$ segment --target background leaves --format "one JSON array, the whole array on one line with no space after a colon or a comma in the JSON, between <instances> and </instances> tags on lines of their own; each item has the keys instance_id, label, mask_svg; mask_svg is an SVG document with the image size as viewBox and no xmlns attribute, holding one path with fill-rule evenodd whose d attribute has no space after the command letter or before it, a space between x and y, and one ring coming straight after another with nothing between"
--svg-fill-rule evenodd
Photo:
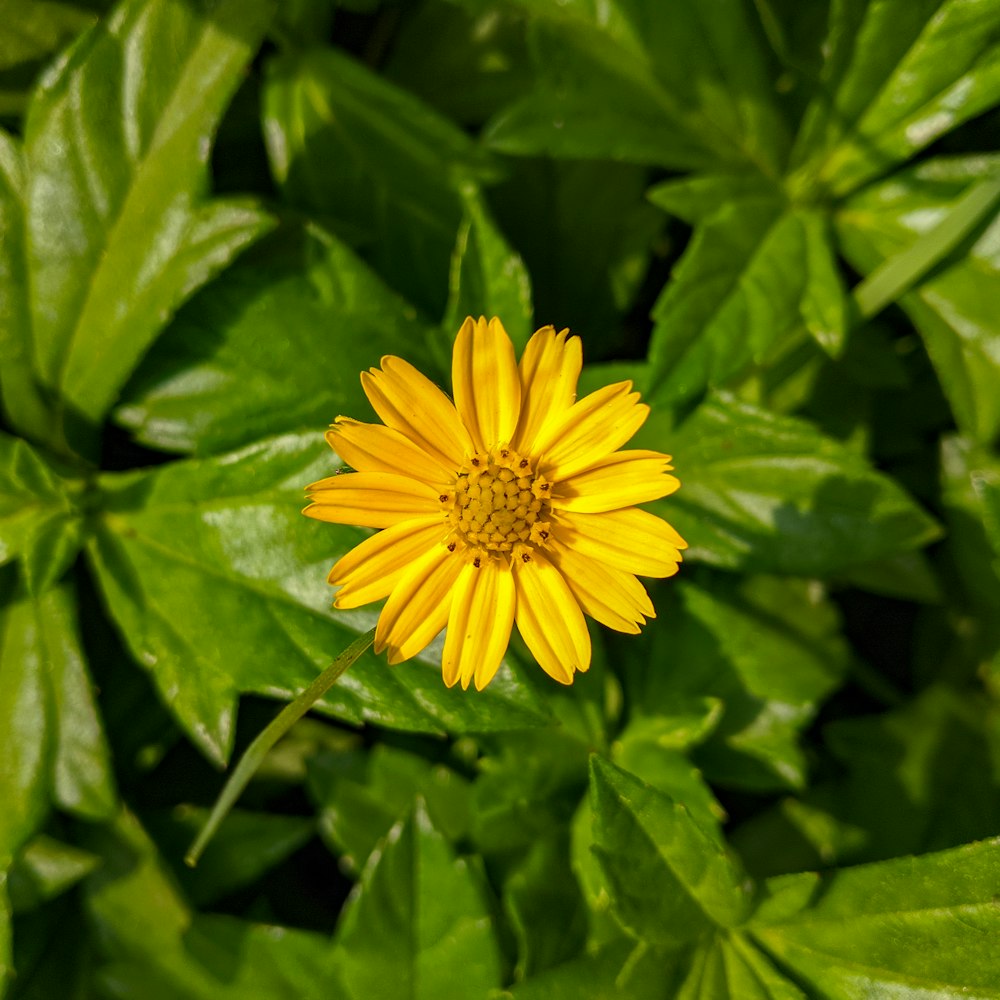
<instances>
[{"instance_id":1,"label":"background leaves","mask_svg":"<svg viewBox=\"0 0 1000 1000\"><path fill-rule=\"evenodd\" d=\"M833 0L828 4L555 0L122 0L8 1L0 31L0 993L13 998L335 997L422 996L682 1000L999 996L996 932L1000 662L1000 337L996 314L1000 15L993 0ZM219 769L375 617L378 609L332 612L326 572L366 532L302 519L302 487L339 467L321 432L339 414L372 420L357 374L395 353L446 385L451 341L465 314L499 314L519 347L539 325L568 326L585 341L581 391L628 377L652 406L635 444L672 453L683 489L653 507L690 542L679 577L649 584L657 615L637 638L594 630L594 667L567 690L548 683L515 640L493 685L476 695L442 687L438 647L395 669L367 654L273 750L195 871L180 860L220 786Z\"/></svg>"}]
</instances>

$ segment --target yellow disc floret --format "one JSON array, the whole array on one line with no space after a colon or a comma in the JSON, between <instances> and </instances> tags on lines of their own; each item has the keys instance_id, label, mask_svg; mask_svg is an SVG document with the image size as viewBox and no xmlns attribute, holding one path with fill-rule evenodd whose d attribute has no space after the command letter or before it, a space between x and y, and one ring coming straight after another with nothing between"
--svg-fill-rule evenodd
<instances>
[{"instance_id":1,"label":"yellow disc floret","mask_svg":"<svg viewBox=\"0 0 1000 1000\"><path fill-rule=\"evenodd\" d=\"M443 496L442 500L448 510L447 517L459 537L477 553L510 554L516 544L544 545L548 538L550 526L547 520L550 485L541 475L535 475L530 462L505 445L501 445L488 452L481 452L473 456L459 474L454 485L454 492Z\"/></svg>"}]
</instances>

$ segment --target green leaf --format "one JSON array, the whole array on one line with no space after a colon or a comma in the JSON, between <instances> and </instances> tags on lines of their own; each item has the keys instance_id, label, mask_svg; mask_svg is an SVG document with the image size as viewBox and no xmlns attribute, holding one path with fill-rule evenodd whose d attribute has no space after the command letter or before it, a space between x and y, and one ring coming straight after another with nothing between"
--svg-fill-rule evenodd
<instances>
[{"instance_id":1,"label":"green leaf","mask_svg":"<svg viewBox=\"0 0 1000 1000\"><path fill-rule=\"evenodd\" d=\"M105 963L100 973L101 992L125 1000L168 1000L179 997L194 1000L234 1000L250 996L264 1000L285 1000L289 997L316 1000L344 994L331 968L332 952L325 936L285 927L279 928L256 925L230 917L193 914L166 871L150 840L134 819L125 813L113 826L86 831L83 845L101 857L103 866L85 882L88 921L101 940Z\"/></svg>"},{"instance_id":2,"label":"green leaf","mask_svg":"<svg viewBox=\"0 0 1000 1000\"><path fill-rule=\"evenodd\" d=\"M847 304L822 215L814 209L784 207L773 195L734 199L726 198L699 228L654 309L655 326L650 351L652 399L672 405L688 401L709 386L723 385L754 365L763 365L806 328L825 350L835 355L843 348L847 325ZM672 202L680 195L667 191Z\"/></svg>"},{"instance_id":3,"label":"green leaf","mask_svg":"<svg viewBox=\"0 0 1000 1000\"><path fill-rule=\"evenodd\" d=\"M183 462L148 471L102 476L103 515L87 548L107 605L135 658L149 670L167 705L198 746L219 763L229 755L237 693L247 690L288 699L312 681L321 668L375 622L372 610L333 614L329 609L331 595L325 580L331 563L366 536L363 530L317 523L300 515L303 485L330 473L337 463L318 434L277 437L217 458ZM395 668L368 652L317 706L349 723L366 721L419 732L484 731L537 725L545 719L535 697L506 670L487 691L472 698L457 688L445 689L440 676L440 645L434 644L420 659Z\"/></svg>"},{"instance_id":4,"label":"green leaf","mask_svg":"<svg viewBox=\"0 0 1000 1000\"><path fill-rule=\"evenodd\" d=\"M1000 913L996 905L996 888L1000 872L1000 840L991 840L936 854L894 860L820 875L791 876L770 882L772 897L751 924L755 939L814 994L836 1000L878 995L995 998L1000 996L1000 956L989 944L1000 932Z\"/></svg>"},{"instance_id":5,"label":"green leaf","mask_svg":"<svg viewBox=\"0 0 1000 1000\"><path fill-rule=\"evenodd\" d=\"M11 426L38 440L45 440L49 432L49 416L46 403L33 370L31 355L31 324L28 297L28 273L25 225L25 176L22 151L14 139L0 128L0 231L5 235L0 247L0 354L4 358L0 370L0 403Z\"/></svg>"},{"instance_id":6,"label":"green leaf","mask_svg":"<svg viewBox=\"0 0 1000 1000\"><path fill-rule=\"evenodd\" d=\"M0 757L0 798L6 805L0 812L0 867L6 867L14 853L35 832L47 813L50 801L77 815L93 819L104 818L116 805L108 753L79 644L75 609L68 588L52 588L39 597L18 596L0 610L0 729L4 734L5 753Z\"/></svg>"},{"instance_id":7,"label":"green leaf","mask_svg":"<svg viewBox=\"0 0 1000 1000\"><path fill-rule=\"evenodd\" d=\"M442 324L447 331L457 331L467 316L500 317L519 354L533 331L530 278L520 255L512 250L497 227L478 191L470 185L462 190L465 212L452 260L448 303Z\"/></svg>"},{"instance_id":8,"label":"green leaf","mask_svg":"<svg viewBox=\"0 0 1000 1000\"><path fill-rule=\"evenodd\" d=\"M534 16L532 40L537 70L535 90L496 117L486 136L491 145L508 153L543 153L563 157L608 158L680 168L710 167L717 164L738 164L773 176L780 168L788 142L785 126L774 106L763 53L743 3L717 0L708 9L697 5L621 3L606 8L586 0L563 3L552 0L521 0Z\"/></svg>"},{"instance_id":9,"label":"green leaf","mask_svg":"<svg viewBox=\"0 0 1000 1000\"><path fill-rule=\"evenodd\" d=\"M14 861L9 874L9 887L12 906L16 912L34 909L47 900L64 892L95 869L99 860L88 852L41 834L29 841Z\"/></svg>"},{"instance_id":10,"label":"green leaf","mask_svg":"<svg viewBox=\"0 0 1000 1000\"><path fill-rule=\"evenodd\" d=\"M431 339L438 336L348 248L315 224L287 224L254 247L188 302L153 348L125 390L123 402L114 417L145 443L161 449L213 453L248 444L278 433L325 427L340 413L367 420L371 409L362 391L359 376L387 353L402 356L423 370L433 370Z\"/></svg>"},{"instance_id":11,"label":"green leaf","mask_svg":"<svg viewBox=\"0 0 1000 1000\"><path fill-rule=\"evenodd\" d=\"M415 98L336 49L315 49L309 52L273 58L268 64L264 98L264 128L272 170L287 202L326 219L337 234L360 249L385 280L433 316L443 308L448 271L463 208L459 192L464 183L488 176L490 160L460 129Z\"/></svg>"},{"instance_id":12,"label":"green leaf","mask_svg":"<svg viewBox=\"0 0 1000 1000\"><path fill-rule=\"evenodd\" d=\"M618 917L631 932L655 945L669 946L698 939L719 927L733 927L743 922L749 912L750 888L738 865L719 842L702 829L684 806L600 757L591 757L591 797L594 814L594 849L603 868Z\"/></svg>"},{"instance_id":13,"label":"green leaf","mask_svg":"<svg viewBox=\"0 0 1000 1000\"><path fill-rule=\"evenodd\" d=\"M315 832L315 823L311 818L234 809L230 811L194 868L184 865L176 866L176 877L187 898L196 906L205 907L231 892L251 884L306 843ZM177 806L169 814L157 813L146 818L147 829L170 857L181 857L208 819L209 809Z\"/></svg>"},{"instance_id":14,"label":"green leaf","mask_svg":"<svg viewBox=\"0 0 1000 1000\"><path fill-rule=\"evenodd\" d=\"M829 828L828 839L815 842L823 860L844 863L939 850L991 835L1000 825L1000 803L996 800L1000 779L1000 740L996 731L996 712L981 698L959 695L942 685L934 685L902 708L884 715L838 720L823 731L831 751L846 772L845 778L820 787L805 800L833 817L838 823Z\"/></svg>"},{"instance_id":15,"label":"green leaf","mask_svg":"<svg viewBox=\"0 0 1000 1000\"><path fill-rule=\"evenodd\" d=\"M0 815L0 871L8 868L15 854L40 824L47 810L49 785L51 708L46 685L44 655L40 648L43 641L33 614L33 602L22 598L0 609L0 729L4 734L4 752L0 759L0 798L5 803Z\"/></svg>"},{"instance_id":16,"label":"green leaf","mask_svg":"<svg viewBox=\"0 0 1000 1000\"><path fill-rule=\"evenodd\" d=\"M677 600L671 612L671 629L653 633L646 669L632 691L642 713L655 716L679 702L710 694L726 706L720 722L693 755L712 782L758 790L806 787L807 762L798 741L824 699L841 684L851 661L850 649L839 633L839 616L819 584L757 576L742 579L726 576L685 573L672 589ZM684 665L684 669L662 670L666 658Z\"/></svg>"},{"instance_id":17,"label":"green leaf","mask_svg":"<svg viewBox=\"0 0 1000 1000\"><path fill-rule=\"evenodd\" d=\"M504 882L503 902L517 942L518 961L515 970L515 979L522 980L571 959L578 954L586 938L587 923L584 899L569 862L569 846L564 836L551 836L534 842L526 855Z\"/></svg>"},{"instance_id":18,"label":"green leaf","mask_svg":"<svg viewBox=\"0 0 1000 1000\"><path fill-rule=\"evenodd\" d=\"M470 784L452 769L390 746L378 744L369 751L318 755L309 762L307 789L319 812L320 833L337 854L340 865L352 873L359 874L371 854L393 826L412 812L416 798L422 798L431 821L451 842L468 835Z\"/></svg>"},{"instance_id":19,"label":"green leaf","mask_svg":"<svg viewBox=\"0 0 1000 1000\"><path fill-rule=\"evenodd\" d=\"M830 32L825 47L827 60L817 92L805 116L793 156L794 172L789 185L794 190L820 188L839 196L884 173L953 128L990 107L1000 98L1000 63L998 45L1000 10L989 0L893 0L839 0L831 6Z\"/></svg>"},{"instance_id":20,"label":"green leaf","mask_svg":"<svg viewBox=\"0 0 1000 1000\"><path fill-rule=\"evenodd\" d=\"M818 433L810 424L794 418L775 415L718 394L702 404L682 426L669 434L663 429L667 419L655 412L635 440L637 445L672 452L682 485L680 492L653 506L690 542L689 557L729 569L824 577L879 558L922 546L941 534L935 522L890 478L875 471L858 452Z\"/></svg>"},{"instance_id":21,"label":"green leaf","mask_svg":"<svg viewBox=\"0 0 1000 1000\"><path fill-rule=\"evenodd\" d=\"M31 105L25 136L31 305L35 362L43 382L62 397L64 428L76 447L88 447L88 424L98 423L171 312L195 289L271 225L267 216L247 201L204 201L207 150L219 118L263 34L271 10L268 0L226 0L210 5L201 0L125 0L45 78ZM178 58L151 59L167 36ZM134 58L142 58L143 73L131 71Z\"/></svg>"},{"instance_id":22,"label":"green leaf","mask_svg":"<svg viewBox=\"0 0 1000 1000\"><path fill-rule=\"evenodd\" d=\"M573 960L517 984L510 994L517 1000L618 1000L626 996L631 1000L675 1000L681 962L676 954L657 951L643 943L637 945L633 940L619 938L599 950L584 952Z\"/></svg>"},{"instance_id":23,"label":"green leaf","mask_svg":"<svg viewBox=\"0 0 1000 1000\"><path fill-rule=\"evenodd\" d=\"M92 25L96 19L94 11L85 9L79 4L57 0L4 0L4 23L0 28L0 115L7 117L21 114L25 109L32 84L46 63L78 34Z\"/></svg>"},{"instance_id":24,"label":"green leaf","mask_svg":"<svg viewBox=\"0 0 1000 1000\"><path fill-rule=\"evenodd\" d=\"M739 932L734 932L726 936L718 936L709 944L700 948L692 954L686 978L676 994L676 1000L809 1000L793 982L780 973L774 966L748 938Z\"/></svg>"},{"instance_id":25,"label":"green leaf","mask_svg":"<svg viewBox=\"0 0 1000 1000\"><path fill-rule=\"evenodd\" d=\"M962 246L898 301L922 335L929 355L961 429L985 444L1000 432L1000 395L995 391L1000 378L1000 361L997 357L995 312L990 306L1000 294L1000 220L995 213L974 231ZM835 219L845 255L856 269L867 273L908 247L918 247L977 183L1000 177L1000 160L984 156L932 160L893 176L891 180L867 188L847 201Z\"/></svg>"},{"instance_id":26,"label":"green leaf","mask_svg":"<svg viewBox=\"0 0 1000 1000\"><path fill-rule=\"evenodd\" d=\"M22 559L26 585L32 594L40 593L59 578L73 560L82 543L81 513L77 504L82 492L80 482L63 478L44 458L22 439L11 437L0 432L0 565L18 558Z\"/></svg>"},{"instance_id":27,"label":"green leaf","mask_svg":"<svg viewBox=\"0 0 1000 1000\"><path fill-rule=\"evenodd\" d=\"M456 857L442 835L434 827L420 805L410 820L393 826L381 851L373 855L341 917L335 938L337 969L351 996L368 1000L404 996L418 1000L448 996L459 979L464 996L484 997L500 985L499 953L479 880L467 860Z\"/></svg>"}]
</instances>

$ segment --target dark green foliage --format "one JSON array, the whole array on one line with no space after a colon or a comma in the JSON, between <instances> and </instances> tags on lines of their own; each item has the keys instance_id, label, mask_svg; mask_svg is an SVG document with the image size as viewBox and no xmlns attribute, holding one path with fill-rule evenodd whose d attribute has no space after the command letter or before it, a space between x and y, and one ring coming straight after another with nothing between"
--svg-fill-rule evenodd
<instances>
[{"instance_id":1,"label":"dark green foliage","mask_svg":"<svg viewBox=\"0 0 1000 1000\"><path fill-rule=\"evenodd\" d=\"M328 0L4 0L0 23L0 996L25 1000L243 999L773 1000L1000 997L1000 220L1000 3L989 0ZM180 861L223 781L218 770L375 617L376 609L332 612L325 573L365 532L302 519L302 487L336 467L321 432L339 414L371 419L357 373L395 353L445 383L452 339L466 314L499 315L519 348L539 325L569 326L584 338L583 389L631 377L653 408L634 445L672 453L682 489L654 505L691 543L678 578L649 584L657 615L637 638L594 629L594 668L567 690L550 683L515 643L487 692L444 688L439 645L397 668L368 653L274 749L194 871Z\"/></svg>"}]
</instances>

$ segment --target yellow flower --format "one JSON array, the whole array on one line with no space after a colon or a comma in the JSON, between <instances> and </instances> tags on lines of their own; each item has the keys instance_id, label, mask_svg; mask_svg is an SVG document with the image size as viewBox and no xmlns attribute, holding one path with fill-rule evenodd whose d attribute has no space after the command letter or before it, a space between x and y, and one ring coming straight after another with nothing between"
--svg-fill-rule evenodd
<instances>
[{"instance_id":1,"label":"yellow flower","mask_svg":"<svg viewBox=\"0 0 1000 1000\"><path fill-rule=\"evenodd\" d=\"M628 382L615 383L576 401L576 387L582 364L581 340L549 325L533 334L518 365L512 344L500 321L468 318L455 339L452 368L454 402L405 360L390 355L361 377L363 389L384 426L338 417L326 437L336 453L356 471L326 478L307 487L312 502L303 513L323 521L382 529L345 554L330 571L329 583L339 586L334 607L350 609L388 597L378 621L374 648L395 664L415 656L447 625L442 667L445 684L485 688L500 665L514 623L543 670L564 685L590 666L591 648L584 612L613 629L634 634L656 612L635 574L661 578L676 573L686 543L667 522L634 506L671 494L679 485L666 454L646 450L618 451L644 423L649 410Z\"/></svg>"}]
</instances>

